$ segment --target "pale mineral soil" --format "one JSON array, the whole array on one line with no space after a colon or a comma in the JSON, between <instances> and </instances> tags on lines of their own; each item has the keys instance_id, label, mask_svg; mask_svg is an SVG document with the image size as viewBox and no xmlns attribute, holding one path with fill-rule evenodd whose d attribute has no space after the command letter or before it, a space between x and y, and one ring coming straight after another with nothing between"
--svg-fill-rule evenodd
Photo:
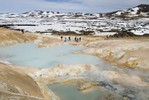
<instances>
[{"instance_id":1,"label":"pale mineral soil","mask_svg":"<svg viewBox=\"0 0 149 100\"><path fill-rule=\"evenodd\" d=\"M101 86L108 90L116 92L117 94L124 95L124 99L128 100L133 98L138 95L138 97L141 96L140 99L144 99L149 98L147 95L149 90L148 75L142 75L142 73L147 73L149 70L149 39L148 37L121 38L117 39L118 38L112 39L106 39L103 37L81 36L76 37L82 37L82 42L76 42L72 41L68 42L63 42L60 38L60 36L53 36L49 35L37 34L27 33L23 34L20 32L3 28L0 28L0 45L4 46L7 45L12 45L18 43L31 42L38 43L40 47L51 47L57 45L66 44L79 45L89 47L86 49L75 53L83 53L97 56L102 58L108 63L112 65L108 70L99 69L95 66L91 65L58 65L54 68L47 68L41 69L25 67L13 66L3 61L0 65L1 72L0 75L0 87L2 100L7 100L6 97L12 97L12 95L16 96L22 100L22 98L26 100L35 100L42 99L46 100L55 99L59 99L52 91L47 88L46 84L51 83L74 84L79 84L79 89L84 92L91 89L92 87ZM119 84L116 87L111 84ZM6 75L12 76L9 79ZM89 80L91 76L93 80ZM19 79L21 79L22 82L20 83ZM73 38L76 36L70 36ZM24 84L27 88L24 88ZM8 88L8 86L11 87L12 88ZM117 90L113 89L117 88ZM139 95L138 92L136 92L139 91Z\"/></svg>"},{"instance_id":2,"label":"pale mineral soil","mask_svg":"<svg viewBox=\"0 0 149 100\"><path fill-rule=\"evenodd\" d=\"M93 37L91 38L92 37L88 38L90 39L86 38L86 41L89 41L84 45L88 47L88 49L78 52L79 53L85 53L101 57L102 58L106 61L115 66L123 68L137 69L140 70L149 71L149 52L149 37L140 37L126 38L122 38L116 39L118 38L106 39L101 39L99 40Z\"/></svg>"}]
</instances>

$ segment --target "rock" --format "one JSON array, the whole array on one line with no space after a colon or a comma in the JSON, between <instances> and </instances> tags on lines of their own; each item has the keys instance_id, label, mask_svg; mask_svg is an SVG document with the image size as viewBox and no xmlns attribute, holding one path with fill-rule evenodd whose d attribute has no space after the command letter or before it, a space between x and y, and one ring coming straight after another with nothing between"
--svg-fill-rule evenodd
<instances>
[{"instance_id":1,"label":"rock","mask_svg":"<svg viewBox=\"0 0 149 100\"><path fill-rule=\"evenodd\" d=\"M131 94L126 95L130 98L134 98L136 97L132 94Z\"/></svg>"},{"instance_id":2,"label":"rock","mask_svg":"<svg viewBox=\"0 0 149 100\"><path fill-rule=\"evenodd\" d=\"M131 57L133 58L129 58L124 64L126 67L131 68L136 68L138 64L138 60L139 59L135 58Z\"/></svg>"}]
</instances>

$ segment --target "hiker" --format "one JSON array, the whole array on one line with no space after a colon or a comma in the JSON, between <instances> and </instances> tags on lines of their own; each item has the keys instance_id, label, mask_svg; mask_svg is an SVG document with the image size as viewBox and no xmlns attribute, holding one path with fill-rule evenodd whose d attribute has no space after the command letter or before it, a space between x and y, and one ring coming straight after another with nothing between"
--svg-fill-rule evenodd
<instances>
[{"instance_id":1,"label":"hiker","mask_svg":"<svg viewBox=\"0 0 149 100\"><path fill-rule=\"evenodd\" d=\"M108 37L110 36L106 35L106 39L110 38Z\"/></svg>"},{"instance_id":2,"label":"hiker","mask_svg":"<svg viewBox=\"0 0 149 100\"><path fill-rule=\"evenodd\" d=\"M24 29L23 29L21 31L24 35Z\"/></svg>"},{"instance_id":3,"label":"hiker","mask_svg":"<svg viewBox=\"0 0 149 100\"><path fill-rule=\"evenodd\" d=\"M69 35L68 40L71 41L71 37Z\"/></svg>"},{"instance_id":4,"label":"hiker","mask_svg":"<svg viewBox=\"0 0 149 100\"><path fill-rule=\"evenodd\" d=\"M61 36L61 40L63 40L63 36Z\"/></svg>"},{"instance_id":5,"label":"hiker","mask_svg":"<svg viewBox=\"0 0 149 100\"><path fill-rule=\"evenodd\" d=\"M67 42L67 37L65 37L64 42Z\"/></svg>"},{"instance_id":6,"label":"hiker","mask_svg":"<svg viewBox=\"0 0 149 100\"><path fill-rule=\"evenodd\" d=\"M76 38L76 42L79 42L79 40L80 39Z\"/></svg>"},{"instance_id":7,"label":"hiker","mask_svg":"<svg viewBox=\"0 0 149 100\"><path fill-rule=\"evenodd\" d=\"M77 42L77 37L75 37L75 42Z\"/></svg>"},{"instance_id":8,"label":"hiker","mask_svg":"<svg viewBox=\"0 0 149 100\"><path fill-rule=\"evenodd\" d=\"M81 36L79 39L79 42L81 42Z\"/></svg>"}]
</instances>

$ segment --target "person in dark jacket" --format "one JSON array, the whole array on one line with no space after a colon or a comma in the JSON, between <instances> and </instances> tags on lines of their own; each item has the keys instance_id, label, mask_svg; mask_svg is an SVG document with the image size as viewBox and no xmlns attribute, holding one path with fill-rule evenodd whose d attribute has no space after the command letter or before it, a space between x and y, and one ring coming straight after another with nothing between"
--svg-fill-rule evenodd
<instances>
[{"instance_id":1,"label":"person in dark jacket","mask_svg":"<svg viewBox=\"0 0 149 100\"><path fill-rule=\"evenodd\" d=\"M68 40L71 41L71 37L69 35Z\"/></svg>"},{"instance_id":2,"label":"person in dark jacket","mask_svg":"<svg viewBox=\"0 0 149 100\"><path fill-rule=\"evenodd\" d=\"M61 36L61 40L63 40L63 36Z\"/></svg>"},{"instance_id":3,"label":"person in dark jacket","mask_svg":"<svg viewBox=\"0 0 149 100\"><path fill-rule=\"evenodd\" d=\"M21 31L24 35L24 29L23 29Z\"/></svg>"}]
</instances>

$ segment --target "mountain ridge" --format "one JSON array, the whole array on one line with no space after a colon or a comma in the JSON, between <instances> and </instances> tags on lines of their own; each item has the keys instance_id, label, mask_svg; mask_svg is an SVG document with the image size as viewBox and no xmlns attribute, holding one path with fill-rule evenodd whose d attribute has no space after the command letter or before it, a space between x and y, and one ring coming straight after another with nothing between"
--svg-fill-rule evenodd
<instances>
[{"instance_id":1,"label":"mountain ridge","mask_svg":"<svg viewBox=\"0 0 149 100\"><path fill-rule=\"evenodd\" d=\"M120 10L108 13L106 13L107 16L112 17L112 16L117 17L124 17L122 18L127 17L149 17L149 4L140 4L140 5L130 8L129 8L125 10Z\"/></svg>"},{"instance_id":2,"label":"mountain ridge","mask_svg":"<svg viewBox=\"0 0 149 100\"><path fill-rule=\"evenodd\" d=\"M114 32L114 33L111 34L115 34L115 32L120 31L125 30L130 31L138 35L149 34L149 5L145 4L142 4L137 6L123 10L116 11L108 13L83 13L77 12L79 13L69 12L70 13L57 12L47 11L35 10L23 13L15 14L10 13L4 14L0 14L0 26L18 30L22 29L26 31L40 33L49 33L49 34L57 32L62 32L67 33L74 32L78 34L82 34L82 31L92 32L95 35L102 35L102 32ZM112 33L107 33L110 34Z\"/></svg>"},{"instance_id":3,"label":"mountain ridge","mask_svg":"<svg viewBox=\"0 0 149 100\"><path fill-rule=\"evenodd\" d=\"M103 13L90 13L74 12L65 12L67 13L59 12L48 11L38 10L34 10L22 13L0 13L0 15L1 15L5 16L9 18L22 17L20 18L25 17L30 17L45 18L50 18L54 17L61 18L75 18L90 19L96 19L102 17L117 17L121 18L130 17L130 18L135 17L145 17L149 18L149 4L140 4L140 5L130 8L123 10L119 10L111 12Z\"/></svg>"}]
</instances>

